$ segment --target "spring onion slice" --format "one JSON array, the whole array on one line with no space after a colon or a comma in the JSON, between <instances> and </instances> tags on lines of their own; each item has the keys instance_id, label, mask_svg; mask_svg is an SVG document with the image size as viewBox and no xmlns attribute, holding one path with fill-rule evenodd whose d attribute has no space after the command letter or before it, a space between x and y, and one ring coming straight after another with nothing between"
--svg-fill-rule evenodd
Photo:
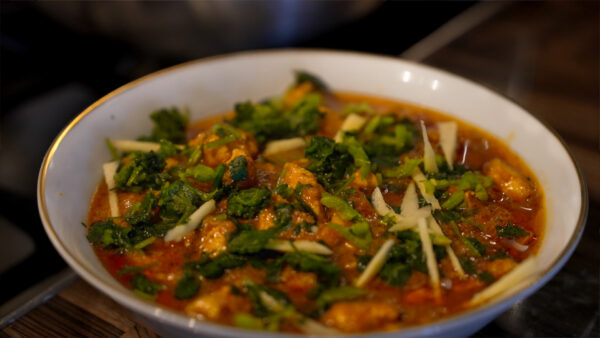
<instances>
[{"instance_id":1,"label":"spring onion slice","mask_svg":"<svg viewBox=\"0 0 600 338\"><path fill-rule=\"evenodd\" d=\"M298 137L296 138L286 139L271 141L266 144L263 153L264 156L267 156L291 150L300 148L305 147L306 143L303 138Z\"/></svg>"},{"instance_id":2,"label":"spring onion slice","mask_svg":"<svg viewBox=\"0 0 600 338\"><path fill-rule=\"evenodd\" d=\"M437 173L438 169L435 158L435 153L431 144L429 140L426 128L423 120L421 120L420 123L423 136L424 148L424 166L425 170L429 173Z\"/></svg>"},{"instance_id":3,"label":"spring onion slice","mask_svg":"<svg viewBox=\"0 0 600 338\"><path fill-rule=\"evenodd\" d=\"M167 232L164 238L165 242L172 241L179 241L186 235L197 228L201 223L204 218L209 214L215 210L215 201L211 199L203 204L195 211L191 214L187 223L176 226Z\"/></svg>"},{"instance_id":4,"label":"spring onion slice","mask_svg":"<svg viewBox=\"0 0 600 338\"><path fill-rule=\"evenodd\" d=\"M277 251L284 252L289 252L302 251L315 254L324 255L331 255L333 252L326 246L322 244L315 241L305 240L297 240L293 241L276 239L271 239L267 244L265 248Z\"/></svg>"},{"instance_id":5,"label":"spring onion slice","mask_svg":"<svg viewBox=\"0 0 600 338\"><path fill-rule=\"evenodd\" d=\"M349 114L346 118L342 124L334 139L337 143L342 142L343 133L347 131L360 130L367 120L364 118L356 114Z\"/></svg>"},{"instance_id":6,"label":"spring onion slice","mask_svg":"<svg viewBox=\"0 0 600 338\"><path fill-rule=\"evenodd\" d=\"M393 239L388 239L380 248L375 255L370 261L365 269L359 277L355 282L355 287L362 287L366 285L372 278L376 276L379 271L385 263L387 259L388 254L392 247L394 243Z\"/></svg>"},{"instance_id":7,"label":"spring onion slice","mask_svg":"<svg viewBox=\"0 0 600 338\"><path fill-rule=\"evenodd\" d=\"M439 132L440 138L440 145L444 154L445 158L450 170L453 170L453 164L455 156L457 143L457 131L458 127L456 122L442 122L437 124Z\"/></svg>"},{"instance_id":8,"label":"spring onion slice","mask_svg":"<svg viewBox=\"0 0 600 338\"><path fill-rule=\"evenodd\" d=\"M108 188L108 193L109 205L111 213L111 217L119 217L120 215L118 201L118 197L115 189L116 183L115 185L114 177L117 172L119 165L119 161L114 161L103 164L103 169L105 181Z\"/></svg>"},{"instance_id":9,"label":"spring onion slice","mask_svg":"<svg viewBox=\"0 0 600 338\"><path fill-rule=\"evenodd\" d=\"M513 291L519 288L515 287L526 281L536 273L536 262L534 257L530 257L523 261L511 271L483 290L473 296L473 298L467 303L471 306L479 304L489 299L509 290Z\"/></svg>"}]
</instances>

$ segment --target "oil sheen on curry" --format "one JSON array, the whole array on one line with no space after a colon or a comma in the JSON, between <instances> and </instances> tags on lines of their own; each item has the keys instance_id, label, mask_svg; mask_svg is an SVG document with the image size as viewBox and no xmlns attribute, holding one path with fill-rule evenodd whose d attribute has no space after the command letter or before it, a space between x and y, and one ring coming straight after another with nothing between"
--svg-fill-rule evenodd
<instances>
[{"instance_id":1,"label":"oil sheen on curry","mask_svg":"<svg viewBox=\"0 0 600 338\"><path fill-rule=\"evenodd\" d=\"M369 96L332 92L319 77L298 71L295 83L281 94L260 102L240 102L231 113L188 124L187 111L169 107L149 114L155 128L136 140L106 140L114 160L103 165L104 177L92 199L88 217L88 238L103 265L113 276L139 296L198 319L249 329L316 334L386 331L430 323L462 312L507 292L534 270L533 259L542 237L544 224L543 193L531 171L507 146L485 132L441 114L423 108Z\"/></svg>"}]
</instances>

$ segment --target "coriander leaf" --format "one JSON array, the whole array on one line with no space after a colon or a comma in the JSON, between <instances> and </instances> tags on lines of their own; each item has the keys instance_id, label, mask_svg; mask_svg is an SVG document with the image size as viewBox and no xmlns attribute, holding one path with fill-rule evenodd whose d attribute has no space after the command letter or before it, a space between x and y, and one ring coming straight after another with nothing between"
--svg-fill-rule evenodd
<instances>
[{"instance_id":1,"label":"coriander leaf","mask_svg":"<svg viewBox=\"0 0 600 338\"><path fill-rule=\"evenodd\" d=\"M122 190L129 191L140 191L147 188L151 188L158 189L165 182L165 178L160 174L166 165L164 158L152 151L147 153L141 152L134 152L128 155L118 171L114 177L116 187Z\"/></svg>"},{"instance_id":2,"label":"coriander leaf","mask_svg":"<svg viewBox=\"0 0 600 338\"><path fill-rule=\"evenodd\" d=\"M245 231L242 231L229 242L227 246L229 252L239 254L246 254L255 253L261 250L266 246L270 239L274 238L275 232L271 230L249 230Z\"/></svg>"},{"instance_id":3,"label":"coriander leaf","mask_svg":"<svg viewBox=\"0 0 600 338\"><path fill-rule=\"evenodd\" d=\"M285 262L297 270L307 272L315 272L323 282L336 285L339 281L339 276L341 272L339 267L327 259L316 255L304 252L294 252L290 253L286 253L282 258Z\"/></svg>"},{"instance_id":4,"label":"coriander leaf","mask_svg":"<svg viewBox=\"0 0 600 338\"><path fill-rule=\"evenodd\" d=\"M261 104L253 105L250 101L242 103L235 104L235 116L231 123L236 127L251 133L261 145L272 139L279 139L291 136L291 132L289 122L282 117L283 113L280 108L267 104Z\"/></svg>"},{"instance_id":5,"label":"coriander leaf","mask_svg":"<svg viewBox=\"0 0 600 338\"><path fill-rule=\"evenodd\" d=\"M270 194L271 194L269 190L265 188L249 188L251 189L242 190L231 194L228 199L227 214L232 217L238 217L246 219L253 218L269 202Z\"/></svg>"},{"instance_id":6,"label":"coriander leaf","mask_svg":"<svg viewBox=\"0 0 600 338\"><path fill-rule=\"evenodd\" d=\"M301 70L297 70L295 73L295 84L297 85L302 83L307 82L311 83L315 88L322 90L327 90L328 86L317 76L308 72Z\"/></svg>"},{"instance_id":7,"label":"coriander leaf","mask_svg":"<svg viewBox=\"0 0 600 338\"><path fill-rule=\"evenodd\" d=\"M494 282L495 280L494 276L490 273L487 271L483 271L477 275L477 278L485 283L490 284Z\"/></svg>"},{"instance_id":8,"label":"coriander leaf","mask_svg":"<svg viewBox=\"0 0 600 338\"><path fill-rule=\"evenodd\" d=\"M527 231L521 227L513 224L509 221L506 225L502 226L500 225L496 226L496 230L499 237L508 238L514 238L525 237L530 235L530 232Z\"/></svg>"},{"instance_id":9,"label":"coriander leaf","mask_svg":"<svg viewBox=\"0 0 600 338\"><path fill-rule=\"evenodd\" d=\"M201 197L196 188L189 183L179 180L174 182L165 184L158 194L159 215L164 222L174 224L181 224L197 209L202 201Z\"/></svg>"},{"instance_id":10,"label":"coriander leaf","mask_svg":"<svg viewBox=\"0 0 600 338\"><path fill-rule=\"evenodd\" d=\"M365 134L363 134L364 148L371 161L379 166L386 167L395 166L398 162L399 156L409 150L413 147L413 140L416 133L416 129L413 123L407 119L397 121L394 115L386 115L375 121L378 124L374 127L368 124L365 128Z\"/></svg>"},{"instance_id":11,"label":"coriander leaf","mask_svg":"<svg viewBox=\"0 0 600 338\"><path fill-rule=\"evenodd\" d=\"M175 156L177 153L177 149L173 143L167 140L161 138L160 143L160 147L157 153L162 157L165 158Z\"/></svg>"},{"instance_id":12,"label":"coriander leaf","mask_svg":"<svg viewBox=\"0 0 600 338\"><path fill-rule=\"evenodd\" d=\"M468 237L466 239L471 245L479 254L479 255L483 255L484 254L486 250L486 246L480 242L480 241L475 238Z\"/></svg>"},{"instance_id":13,"label":"coriander leaf","mask_svg":"<svg viewBox=\"0 0 600 338\"><path fill-rule=\"evenodd\" d=\"M289 136L304 136L316 132L319 128L319 122L322 115L318 108L321 103L322 99L319 94L312 93L307 95L301 100L295 104L291 111L290 111L284 115L289 124L292 135Z\"/></svg>"},{"instance_id":14,"label":"coriander leaf","mask_svg":"<svg viewBox=\"0 0 600 338\"><path fill-rule=\"evenodd\" d=\"M275 228L279 229L286 228L292 224L292 214L295 209L294 205L290 203L278 203L274 205L275 213Z\"/></svg>"},{"instance_id":15,"label":"coriander leaf","mask_svg":"<svg viewBox=\"0 0 600 338\"><path fill-rule=\"evenodd\" d=\"M152 281L142 274L137 274L131 279L130 284L132 288L137 294L146 298L154 298L160 290L164 289L164 285Z\"/></svg>"},{"instance_id":16,"label":"coriander leaf","mask_svg":"<svg viewBox=\"0 0 600 338\"><path fill-rule=\"evenodd\" d=\"M310 141L305 150L305 157L309 159L309 165L305 168L314 173L320 183L330 190L337 190L347 176L351 175L354 170L354 160L352 156L348 151L346 146L335 142L331 139L323 136L314 136Z\"/></svg>"},{"instance_id":17,"label":"coriander leaf","mask_svg":"<svg viewBox=\"0 0 600 338\"><path fill-rule=\"evenodd\" d=\"M170 109L160 109L151 114L150 117L154 123L154 128L150 136L140 138L141 140L158 142L163 139L174 143L185 143L185 129L188 121L188 117L180 112L177 108L174 107Z\"/></svg>"},{"instance_id":18,"label":"coriander leaf","mask_svg":"<svg viewBox=\"0 0 600 338\"><path fill-rule=\"evenodd\" d=\"M461 265L466 273L471 275L475 274L477 269L474 261L469 258L465 257L459 257L459 260Z\"/></svg>"},{"instance_id":19,"label":"coriander leaf","mask_svg":"<svg viewBox=\"0 0 600 338\"><path fill-rule=\"evenodd\" d=\"M153 263L151 264L143 265L139 266L125 265L117 272L117 275L122 275L137 274L142 272L147 269L152 267L158 265L158 263Z\"/></svg>"},{"instance_id":20,"label":"coriander leaf","mask_svg":"<svg viewBox=\"0 0 600 338\"><path fill-rule=\"evenodd\" d=\"M235 158L230 162L228 166L230 173L231 179L235 182L243 181L248 179L247 162L246 157L241 155Z\"/></svg>"},{"instance_id":21,"label":"coriander leaf","mask_svg":"<svg viewBox=\"0 0 600 338\"><path fill-rule=\"evenodd\" d=\"M138 227L148 225L152 225L153 211L157 205L157 201L156 197L152 191L146 194L141 202L136 203L129 209L125 218L129 224L130 224L134 227Z\"/></svg>"},{"instance_id":22,"label":"coriander leaf","mask_svg":"<svg viewBox=\"0 0 600 338\"><path fill-rule=\"evenodd\" d=\"M411 268L407 265L402 263L396 262L386 262L379 274L379 277L384 280L389 284L393 286L402 286L407 282L411 275Z\"/></svg>"},{"instance_id":23,"label":"coriander leaf","mask_svg":"<svg viewBox=\"0 0 600 338\"><path fill-rule=\"evenodd\" d=\"M286 199L290 198L293 192L293 189L290 189L288 185L284 183L279 185L272 191L275 193L280 195L284 198Z\"/></svg>"},{"instance_id":24,"label":"coriander leaf","mask_svg":"<svg viewBox=\"0 0 600 338\"><path fill-rule=\"evenodd\" d=\"M188 299L194 297L197 293L200 288L201 284L200 280L196 277L194 273L190 271L186 271L175 287L174 294L175 298L180 299Z\"/></svg>"},{"instance_id":25,"label":"coriander leaf","mask_svg":"<svg viewBox=\"0 0 600 338\"><path fill-rule=\"evenodd\" d=\"M128 250L132 245L127 234L133 229L130 227L120 227L111 220L110 219L106 221L93 223L90 227L87 237L88 241L93 244L101 244L105 247L113 247Z\"/></svg>"},{"instance_id":26,"label":"coriander leaf","mask_svg":"<svg viewBox=\"0 0 600 338\"><path fill-rule=\"evenodd\" d=\"M203 276L210 279L216 279L221 277L226 270L243 266L246 264L246 259L243 257L228 253L223 253L211 260L208 255L204 255L201 260L197 261L187 262L184 265L184 269L194 271Z\"/></svg>"}]
</instances>

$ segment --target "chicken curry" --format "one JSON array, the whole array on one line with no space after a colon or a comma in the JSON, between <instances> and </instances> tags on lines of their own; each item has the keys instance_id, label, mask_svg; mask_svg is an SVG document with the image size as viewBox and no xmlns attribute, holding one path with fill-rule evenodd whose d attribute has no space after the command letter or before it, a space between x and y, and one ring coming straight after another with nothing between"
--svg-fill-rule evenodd
<instances>
[{"instance_id":1,"label":"chicken curry","mask_svg":"<svg viewBox=\"0 0 600 338\"><path fill-rule=\"evenodd\" d=\"M535 177L514 152L490 134L437 112L404 103L362 95L333 92L316 76L298 71L295 83L281 96L258 102L239 102L231 113L188 124L187 112L174 108L162 109L150 114L155 126L150 135L135 140L106 140L114 159L104 165L104 177L92 199L87 220L88 238L103 265L117 279L140 296L193 317L247 329L318 334L387 331L428 323L457 314L494 296L485 292L492 284L506 283L536 251L542 238L544 222L543 193Z\"/></svg>"}]
</instances>

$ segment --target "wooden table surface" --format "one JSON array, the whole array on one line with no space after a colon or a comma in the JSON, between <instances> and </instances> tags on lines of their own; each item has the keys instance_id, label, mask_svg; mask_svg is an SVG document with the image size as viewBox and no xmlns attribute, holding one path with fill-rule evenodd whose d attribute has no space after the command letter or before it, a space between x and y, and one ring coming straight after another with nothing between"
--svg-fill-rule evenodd
<instances>
[{"instance_id":1,"label":"wooden table surface","mask_svg":"<svg viewBox=\"0 0 600 338\"><path fill-rule=\"evenodd\" d=\"M424 53L413 53L424 63L456 73L492 89L510 98L555 129L564 139L585 173L590 195L590 208L587 226L583 237L573 256L557 276L533 296L515 306L475 335L484 336L600 336L599 317L600 217L600 160L599 135L600 121L599 14L600 6L598 2L569 3L565 2L514 3L503 7L484 21L451 41L444 41L438 49ZM2 330L0 336L98 336L155 337L154 333L137 323L126 310L79 278L75 283ZM452 35L442 30L437 36ZM431 42L439 44L439 39L433 38ZM441 29L454 30L455 26Z\"/></svg>"}]
</instances>

